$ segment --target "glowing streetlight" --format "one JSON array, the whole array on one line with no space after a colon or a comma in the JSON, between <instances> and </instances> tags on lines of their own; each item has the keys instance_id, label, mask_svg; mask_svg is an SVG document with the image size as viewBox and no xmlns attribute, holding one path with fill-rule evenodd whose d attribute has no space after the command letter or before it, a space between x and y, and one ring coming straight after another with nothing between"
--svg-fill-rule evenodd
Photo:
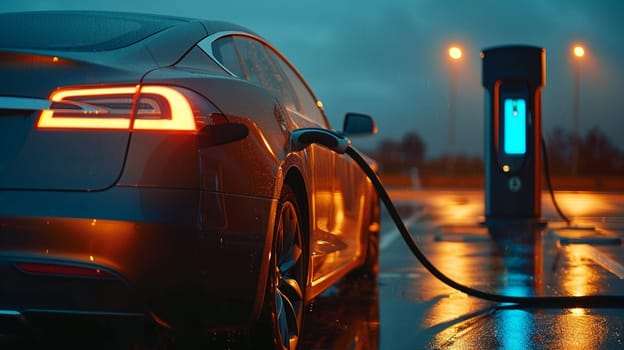
<instances>
[{"instance_id":1,"label":"glowing streetlight","mask_svg":"<svg viewBox=\"0 0 624 350\"><path fill-rule=\"evenodd\" d=\"M455 136L456 112L457 78L457 64L462 56L462 50L457 46L451 46L448 50L448 54L451 59L450 76L449 105L449 128L448 135L449 157L449 163L448 167L449 173L452 173L454 169L455 155Z\"/></svg>"},{"instance_id":2,"label":"glowing streetlight","mask_svg":"<svg viewBox=\"0 0 624 350\"><path fill-rule=\"evenodd\" d=\"M580 73L581 66L580 61L585 55L585 50L583 46L579 45L575 45L572 50L574 63L573 62L574 70L574 86L573 109L573 134L572 167L572 174L576 175L578 170L579 148L579 127L580 95Z\"/></svg>"},{"instance_id":3,"label":"glowing streetlight","mask_svg":"<svg viewBox=\"0 0 624 350\"><path fill-rule=\"evenodd\" d=\"M462 50L458 47L454 46L450 48L449 48L448 52L450 57L455 60L457 60L461 58L462 56Z\"/></svg>"}]
</instances>

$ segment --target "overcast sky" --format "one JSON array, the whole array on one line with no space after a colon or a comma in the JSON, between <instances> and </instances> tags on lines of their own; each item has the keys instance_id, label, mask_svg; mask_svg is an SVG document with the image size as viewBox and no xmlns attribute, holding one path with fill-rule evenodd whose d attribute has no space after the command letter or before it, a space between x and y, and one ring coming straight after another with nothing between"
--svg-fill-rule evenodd
<instances>
[{"instance_id":1,"label":"overcast sky","mask_svg":"<svg viewBox=\"0 0 624 350\"><path fill-rule=\"evenodd\" d=\"M459 45L464 50L458 73L456 149L464 153L481 156L483 145L483 110L484 100L481 73L480 51L488 47L513 44L525 44L544 47L547 53L547 84L543 91L543 127L545 134L558 125L571 131L573 91L572 44L584 43L587 54L581 63L580 126L582 134L593 127L601 128L620 148L624 150L624 63L624 2L616 0L536 0L514 1L374 0L306 1L266 0L223 1L177 0L31 0L15 1L1 0L0 12L28 10L69 10L88 9L143 12L231 21L249 27L270 41L296 65L323 102L332 126L339 130L344 112L355 111L372 115L378 123L380 133L369 141L358 141L362 148L371 147L384 137L400 138L406 131L416 131L427 142L429 158L447 151L449 111L449 61L447 50L451 44Z\"/></svg>"}]
</instances>

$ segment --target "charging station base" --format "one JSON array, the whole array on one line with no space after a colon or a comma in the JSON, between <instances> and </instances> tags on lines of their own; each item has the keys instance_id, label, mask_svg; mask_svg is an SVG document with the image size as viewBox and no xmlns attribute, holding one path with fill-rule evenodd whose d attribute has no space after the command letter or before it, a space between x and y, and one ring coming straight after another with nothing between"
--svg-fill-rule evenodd
<instances>
[{"instance_id":1,"label":"charging station base","mask_svg":"<svg viewBox=\"0 0 624 350\"><path fill-rule=\"evenodd\" d=\"M480 222L479 225L485 227L494 229L511 227L518 228L526 228L534 230L537 229L545 229L548 225L548 221L541 218L487 218L486 221Z\"/></svg>"}]
</instances>

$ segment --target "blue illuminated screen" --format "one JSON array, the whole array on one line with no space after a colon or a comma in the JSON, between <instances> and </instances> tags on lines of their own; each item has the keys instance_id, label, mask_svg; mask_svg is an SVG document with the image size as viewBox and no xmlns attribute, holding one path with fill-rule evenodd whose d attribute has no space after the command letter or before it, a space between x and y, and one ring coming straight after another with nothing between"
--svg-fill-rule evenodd
<instances>
[{"instance_id":1,"label":"blue illuminated screen","mask_svg":"<svg viewBox=\"0 0 624 350\"><path fill-rule=\"evenodd\" d=\"M505 98L504 103L504 153L512 155L522 155L526 153L526 103L525 99L513 99Z\"/></svg>"}]
</instances>

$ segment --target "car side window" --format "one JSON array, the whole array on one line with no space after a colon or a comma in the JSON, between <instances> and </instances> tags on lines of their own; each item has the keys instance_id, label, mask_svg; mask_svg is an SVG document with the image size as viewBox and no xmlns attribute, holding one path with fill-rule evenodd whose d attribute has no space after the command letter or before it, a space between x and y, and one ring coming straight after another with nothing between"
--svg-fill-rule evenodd
<instances>
[{"instance_id":1,"label":"car side window","mask_svg":"<svg viewBox=\"0 0 624 350\"><path fill-rule=\"evenodd\" d=\"M299 112L320 125L329 129L329 125L323 113L318 105L317 100L310 91L306 84L302 80L298 74L277 54L270 49L270 53L272 57L279 65L281 69L286 75L290 83L294 90L301 105L297 112Z\"/></svg>"},{"instance_id":2,"label":"car side window","mask_svg":"<svg viewBox=\"0 0 624 350\"><path fill-rule=\"evenodd\" d=\"M277 64L270 57L267 48L260 42L248 37L236 36L234 39L234 44L240 57L245 75L246 79L270 91L288 108L296 110L299 108L299 102L288 80Z\"/></svg>"},{"instance_id":3,"label":"car side window","mask_svg":"<svg viewBox=\"0 0 624 350\"><path fill-rule=\"evenodd\" d=\"M212 50L213 54L217 60L231 72L240 77L246 77L242 67L233 38L234 37L228 36L215 41L212 45Z\"/></svg>"}]
</instances>

